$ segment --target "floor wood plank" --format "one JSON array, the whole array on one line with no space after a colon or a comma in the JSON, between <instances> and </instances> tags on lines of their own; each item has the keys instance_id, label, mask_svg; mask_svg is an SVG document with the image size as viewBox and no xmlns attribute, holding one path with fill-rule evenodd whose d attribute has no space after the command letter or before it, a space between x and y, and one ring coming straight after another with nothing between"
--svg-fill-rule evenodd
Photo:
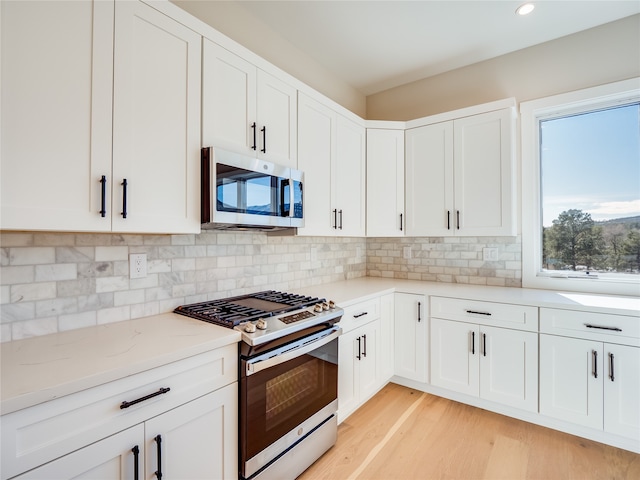
<instances>
[{"instance_id":1,"label":"floor wood plank","mask_svg":"<svg viewBox=\"0 0 640 480\"><path fill-rule=\"evenodd\" d=\"M298 478L302 480L390 480L435 479L538 480L599 479L640 480L640 455L431 395L394 384L389 384L339 426L337 444Z\"/></svg>"}]
</instances>

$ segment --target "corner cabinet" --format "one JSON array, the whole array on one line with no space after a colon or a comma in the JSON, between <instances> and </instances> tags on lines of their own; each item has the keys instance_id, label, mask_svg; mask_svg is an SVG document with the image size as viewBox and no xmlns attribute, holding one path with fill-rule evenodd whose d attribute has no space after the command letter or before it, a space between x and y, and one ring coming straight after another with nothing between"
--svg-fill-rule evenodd
<instances>
[{"instance_id":1,"label":"corner cabinet","mask_svg":"<svg viewBox=\"0 0 640 480\"><path fill-rule=\"evenodd\" d=\"M404 130L399 130L376 128L367 128L367 145L366 149L367 163L367 197L366 201L367 209L366 237L394 237L403 236L405 228L404 207L404 162Z\"/></svg>"},{"instance_id":2,"label":"corner cabinet","mask_svg":"<svg viewBox=\"0 0 640 480\"><path fill-rule=\"evenodd\" d=\"M366 210L365 205L365 132L364 126L344 117L325 105L301 93L298 100L298 168L304 172L305 218L305 227L298 229L298 235L339 236L365 237Z\"/></svg>"},{"instance_id":3,"label":"corner cabinet","mask_svg":"<svg viewBox=\"0 0 640 480\"><path fill-rule=\"evenodd\" d=\"M297 168L297 90L283 81L261 70L251 63L209 40L203 39L203 87L202 137L203 145L218 147L262 159L293 168Z\"/></svg>"},{"instance_id":4,"label":"corner cabinet","mask_svg":"<svg viewBox=\"0 0 640 480\"><path fill-rule=\"evenodd\" d=\"M155 478L188 478L237 479L237 364L236 344L191 357L2 416L2 478L39 479L101 478L122 479Z\"/></svg>"},{"instance_id":5,"label":"corner cabinet","mask_svg":"<svg viewBox=\"0 0 640 480\"><path fill-rule=\"evenodd\" d=\"M607 433L631 439L638 445L640 440L640 327L635 317L589 313L575 311L543 308L541 314L540 359L540 413L550 417L603 431Z\"/></svg>"},{"instance_id":6,"label":"corner cabinet","mask_svg":"<svg viewBox=\"0 0 640 480\"><path fill-rule=\"evenodd\" d=\"M41 2L2 2L2 120L1 157L2 175L0 229L30 230L161 233L199 233L199 161L201 36L142 2L84 1L49 4Z\"/></svg>"},{"instance_id":7,"label":"corner cabinet","mask_svg":"<svg viewBox=\"0 0 640 480\"><path fill-rule=\"evenodd\" d=\"M408 129L406 135L406 236L507 236L516 234L515 207L515 115L512 107Z\"/></svg>"}]
</instances>

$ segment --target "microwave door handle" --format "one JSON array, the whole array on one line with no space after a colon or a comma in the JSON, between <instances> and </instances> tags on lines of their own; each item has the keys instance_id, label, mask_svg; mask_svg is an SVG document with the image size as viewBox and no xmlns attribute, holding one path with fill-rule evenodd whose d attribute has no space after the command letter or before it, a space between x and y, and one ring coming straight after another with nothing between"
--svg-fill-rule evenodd
<instances>
[{"instance_id":1,"label":"microwave door handle","mask_svg":"<svg viewBox=\"0 0 640 480\"><path fill-rule=\"evenodd\" d=\"M285 209L285 187L290 185L290 179L285 179L281 181L280 192L280 216L285 217L290 216L291 205L290 203L289 210ZM290 190L291 192L291 187Z\"/></svg>"},{"instance_id":2,"label":"microwave door handle","mask_svg":"<svg viewBox=\"0 0 640 480\"><path fill-rule=\"evenodd\" d=\"M295 198L295 187L296 185L293 179L289 179L289 186L290 184L289 193L289 217L294 217L295 215L295 204L294 206Z\"/></svg>"}]
</instances>

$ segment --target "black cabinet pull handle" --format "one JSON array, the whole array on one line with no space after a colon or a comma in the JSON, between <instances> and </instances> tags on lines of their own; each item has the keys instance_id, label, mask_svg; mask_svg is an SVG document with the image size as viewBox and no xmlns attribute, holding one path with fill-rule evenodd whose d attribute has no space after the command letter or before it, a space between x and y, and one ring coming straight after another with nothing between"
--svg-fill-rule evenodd
<instances>
[{"instance_id":1,"label":"black cabinet pull handle","mask_svg":"<svg viewBox=\"0 0 640 480\"><path fill-rule=\"evenodd\" d=\"M401 212L400 217L400 231L403 231L403 215Z\"/></svg>"},{"instance_id":2,"label":"black cabinet pull handle","mask_svg":"<svg viewBox=\"0 0 640 480\"><path fill-rule=\"evenodd\" d=\"M460 227L460 213L458 209L456 212L456 227L459 231Z\"/></svg>"},{"instance_id":3,"label":"black cabinet pull handle","mask_svg":"<svg viewBox=\"0 0 640 480\"><path fill-rule=\"evenodd\" d=\"M465 309L466 313L473 314L483 315L487 316L491 316L492 315L490 312L486 312L470 310L466 310Z\"/></svg>"},{"instance_id":4,"label":"black cabinet pull handle","mask_svg":"<svg viewBox=\"0 0 640 480\"><path fill-rule=\"evenodd\" d=\"M156 472L154 472L158 480L161 480L162 476L163 476L162 471L162 464L161 457L162 453L161 444L162 440L161 435L157 435L154 439L156 441L157 445L157 468Z\"/></svg>"},{"instance_id":5,"label":"black cabinet pull handle","mask_svg":"<svg viewBox=\"0 0 640 480\"><path fill-rule=\"evenodd\" d=\"M363 338L364 347L362 356L365 357L368 355L366 354L367 346L366 333L365 335L364 333Z\"/></svg>"},{"instance_id":6,"label":"black cabinet pull handle","mask_svg":"<svg viewBox=\"0 0 640 480\"><path fill-rule=\"evenodd\" d=\"M613 353L609 353L610 373L609 377L612 382L613 382L615 378L614 375L614 357Z\"/></svg>"},{"instance_id":7,"label":"black cabinet pull handle","mask_svg":"<svg viewBox=\"0 0 640 480\"><path fill-rule=\"evenodd\" d=\"M106 216L106 176L103 175L100 180L101 186L101 208L100 212L102 218Z\"/></svg>"},{"instance_id":8,"label":"black cabinet pull handle","mask_svg":"<svg viewBox=\"0 0 640 480\"><path fill-rule=\"evenodd\" d=\"M357 338L358 346L358 355L355 357L359 360L361 360L361 337L359 337Z\"/></svg>"},{"instance_id":9,"label":"black cabinet pull handle","mask_svg":"<svg viewBox=\"0 0 640 480\"><path fill-rule=\"evenodd\" d=\"M170 388L160 388L158 391L132 401L123 401L120 406L120 409L124 409L152 398L166 393L170 391Z\"/></svg>"},{"instance_id":10,"label":"black cabinet pull handle","mask_svg":"<svg viewBox=\"0 0 640 480\"><path fill-rule=\"evenodd\" d=\"M451 211L447 210L447 230L450 230L450 212Z\"/></svg>"},{"instance_id":11,"label":"black cabinet pull handle","mask_svg":"<svg viewBox=\"0 0 640 480\"><path fill-rule=\"evenodd\" d=\"M355 314L352 316L355 318L359 318L368 314L368 312L361 312L363 313Z\"/></svg>"},{"instance_id":12,"label":"black cabinet pull handle","mask_svg":"<svg viewBox=\"0 0 640 480\"><path fill-rule=\"evenodd\" d=\"M123 218L127 219L127 186L128 184L127 179L123 179L123 181L121 185L123 186L123 210L121 214L122 214Z\"/></svg>"},{"instance_id":13,"label":"black cabinet pull handle","mask_svg":"<svg viewBox=\"0 0 640 480\"><path fill-rule=\"evenodd\" d=\"M592 351L592 364L593 362L592 375L595 377L593 378L598 378L597 365L597 351L593 350Z\"/></svg>"},{"instance_id":14,"label":"black cabinet pull handle","mask_svg":"<svg viewBox=\"0 0 640 480\"><path fill-rule=\"evenodd\" d=\"M487 357L486 356L486 352L487 354L486 347L486 334L484 334L482 335L483 339L483 356Z\"/></svg>"},{"instance_id":15,"label":"black cabinet pull handle","mask_svg":"<svg viewBox=\"0 0 640 480\"><path fill-rule=\"evenodd\" d=\"M583 324L588 328L592 328L597 329L608 330L613 331L622 332L622 329L615 327L601 326L589 324Z\"/></svg>"},{"instance_id":16,"label":"black cabinet pull handle","mask_svg":"<svg viewBox=\"0 0 640 480\"><path fill-rule=\"evenodd\" d=\"M343 210L339 210L339 219L340 217L339 227L337 228L342 229L343 227Z\"/></svg>"},{"instance_id":17,"label":"black cabinet pull handle","mask_svg":"<svg viewBox=\"0 0 640 480\"><path fill-rule=\"evenodd\" d=\"M133 452L134 458L134 480L139 480L139 449L138 445L137 445L133 447L131 451Z\"/></svg>"},{"instance_id":18,"label":"black cabinet pull handle","mask_svg":"<svg viewBox=\"0 0 640 480\"><path fill-rule=\"evenodd\" d=\"M333 228L336 229L337 229L337 209L334 209L333 211L334 219L334 223Z\"/></svg>"},{"instance_id":19,"label":"black cabinet pull handle","mask_svg":"<svg viewBox=\"0 0 640 480\"><path fill-rule=\"evenodd\" d=\"M417 321L420 322L421 320L421 302L418 302L418 316Z\"/></svg>"},{"instance_id":20,"label":"black cabinet pull handle","mask_svg":"<svg viewBox=\"0 0 640 480\"><path fill-rule=\"evenodd\" d=\"M472 330L471 335L472 351L472 355L475 355L475 332L473 331Z\"/></svg>"},{"instance_id":21,"label":"black cabinet pull handle","mask_svg":"<svg viewBox=\"0 0 640 480\"><path fill-rule=\"evenodd\" d=\"M256 124L254 121L252 125L251 125L253 136L253 144L251 148L254 150L258 149L257 148L256 133Z\"/></svg>"},{"instance_id":22,"label":"black cabinet pull handle","mask_svg":"<svg viewBox=\"0 0 640 480\"><path fill-rule=\"evenodd\" d=\"M261 131L263 135L263 147L261 150L262 153L266 153L266 126L262 126L264 127L261 130Z\"/></svg>"}]
</instances>

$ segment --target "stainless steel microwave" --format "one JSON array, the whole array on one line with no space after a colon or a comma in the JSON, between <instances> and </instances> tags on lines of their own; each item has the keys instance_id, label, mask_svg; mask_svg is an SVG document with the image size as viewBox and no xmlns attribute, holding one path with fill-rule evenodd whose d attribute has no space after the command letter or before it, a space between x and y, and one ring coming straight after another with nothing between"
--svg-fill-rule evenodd
<instances>
[{"instance_id":1,"label":"stainless steel microwave","mask_svg":"<svg viewBox=\"0 0 640 480\"><path fill-rule=\"evenodd\" d=\"M282 166L244 155L212 147L202 148L201 169L201 191L202 195L201 210L202 229L262 230L269 231L304 226L303 211L303 175L301 171Z\"/></svg>"}]
</instances>

